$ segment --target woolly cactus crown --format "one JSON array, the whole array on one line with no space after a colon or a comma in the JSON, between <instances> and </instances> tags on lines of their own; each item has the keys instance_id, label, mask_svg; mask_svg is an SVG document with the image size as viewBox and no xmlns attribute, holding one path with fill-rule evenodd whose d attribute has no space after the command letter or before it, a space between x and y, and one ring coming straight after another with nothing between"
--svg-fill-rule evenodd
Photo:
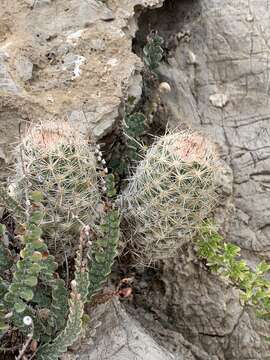
<instances>
[{"instance_id":1,"label":"woolly cactus crown","mask_svg":"<svg viewBox=\"0 0 270 360\"><path fill-rule=\"evenodd\" d=\"M160 138L156 142L148 151L145 157L139 164L135 173L131 178L123 197L125 205L124 216L129 226L129 231L127 237L129 244L138 261L148 265L161 259L173 256L182 245L193 237L200 222L209 215L216 203L216 176L218 169L218 159L214 145L200 134L190 131L183 131L175 133L170 133Z\"/></svg>"}]
</instances>

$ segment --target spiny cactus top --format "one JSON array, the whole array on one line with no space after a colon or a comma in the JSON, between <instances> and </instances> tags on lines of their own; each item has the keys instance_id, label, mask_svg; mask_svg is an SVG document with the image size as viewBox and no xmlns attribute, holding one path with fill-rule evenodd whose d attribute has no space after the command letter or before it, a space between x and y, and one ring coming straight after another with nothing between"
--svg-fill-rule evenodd
<instances>
[{"instance_id":1,"label":"spiny cactus top","mask_svg":"<svg viewBox=\"0 0 270 360\"><path fill-rule=\"evenodd\" d=\"M129 245L140 262L149 264L163 258L167 258L174 255L181 245L192 237L201 221L206 218L216 203L216 184L215 179L218 168L218 160L214 145L199 134L189 131L168 134L160 138L148 151L144 159L139 164L135 173L131 178L123 197L125 205L124 215L129 225L128 235Z\"/></svg>"},{"instance_id":2,"label":"spiny cactus top","mask_svg":"<svg viewBox=\"0 0 270 360\"><path fill-rule=\"evenodd\" d=\"M101 201L96 160L93 152L85 140L66 123L56 124L50 122L32 126L20 144L17 165L17 174L15 180L15 195L24 204L29 191L41 191L44 195L44 204L46 211L43 230L47 239L50 251L58 256L64 252L68 255L75 253L74 244L82 224L89 224L93 229L99 215L97 210Z\"/></svg>"}]
</instances>

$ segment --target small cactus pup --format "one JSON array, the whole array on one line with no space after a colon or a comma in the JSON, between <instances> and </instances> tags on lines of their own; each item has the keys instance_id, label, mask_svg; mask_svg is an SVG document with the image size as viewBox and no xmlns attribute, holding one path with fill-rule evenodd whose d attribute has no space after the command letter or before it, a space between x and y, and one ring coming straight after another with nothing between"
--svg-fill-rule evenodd
<instances>
[{"instance_id":1,"label":"small cactus pup","mask_svg":"<svg viewBox=\"0 0 270 360\"><path fill-rule=\"evenodd\" d=\"M78 235L83 224L89 224L94 231L99 217L98 207L101 202L101 196L99 190L99 179L95 154L85 139L71 128L67 123L56 123L48 122L30 127L18 148L17 164L13 187L15 197L27 210L27 194L31 191L38 191L44 194L44 203L45 213L43 230L50 252L56 256L58 260L64 260L63 255L70 256L75 254Z\"/></svg>"},{"instance_id":2,"label":"small cactus pup","mask_svg":"<svg viewBox=\"0 0 270 360\"><path fill-rule=\"evenodd\" d=\"M138 264L152 265L159 260L173 257L179 248L194 236L203 219L207 218L217 203L217 196L216 191L218 184L216 180L220 169L219 160L214 145L200 134L188 130L179 132L169 133L158 139L148 150L145 157L139 164L134 174L131 178L121 198L123 205L123 214L128 230L124 229L126 240L124 242L134 255Z\"/></svg>"}]
</instances>

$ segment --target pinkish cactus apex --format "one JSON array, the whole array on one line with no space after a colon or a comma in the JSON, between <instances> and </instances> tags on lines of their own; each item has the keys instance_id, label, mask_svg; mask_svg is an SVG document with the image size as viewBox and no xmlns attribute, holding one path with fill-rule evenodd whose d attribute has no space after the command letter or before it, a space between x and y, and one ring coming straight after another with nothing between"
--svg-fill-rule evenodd
<instances>
[{"instance_id":1,"label":"pinkish cactus apex","mask_svg":"<svg viewBox=\"0 0 270 360\"><path fill-rule=\"evenodd\" d=\"M217 196L216 192L217 186L216 177L219 172L219 160L214 145L200 134L188 131L170 133L158 139L148 151L145 157L139 164L122 197L124 205L124 217L129 226L126 236L127 245L139 262L148 265L162 259L174 256L178 249L195 235L198 227L209 214L217 203Z\"/></svg>"}]
</instances>

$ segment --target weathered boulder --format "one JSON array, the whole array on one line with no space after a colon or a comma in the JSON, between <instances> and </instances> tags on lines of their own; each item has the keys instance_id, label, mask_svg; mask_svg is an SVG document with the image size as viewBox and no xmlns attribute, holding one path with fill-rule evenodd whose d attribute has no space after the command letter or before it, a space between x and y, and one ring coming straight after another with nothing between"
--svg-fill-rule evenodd
<instances>
[{"instance_id":1,"label":"weathered boulder","mask_svg":"<svg viewBox=\"0 0 270 360\"><path fill-rule=\"evenodd\" d=\"M175 357L155 342L145 331L138 322L130 317L118 301L112 300L106 304L100 305L90 315L91 319L91 327L92 331L86 335L86 339L88 339L88 343L82 343L80 351L76 351L76 356L71 351L63 356L63 360L71 360L75 359L86 360L96 360L100 359L105 360L167 360L185 360L182 356Z\"/></svg>"},{"instance_id":2,"label":"weathered boulder","mask_svg":"<svg viewBox=\"0 0 270 360\"><path fill-rule=\"evenodd\" d=\"M135 28L129 29L128 25L134 14L134 6L139 4L143 6L161 6L162 0L111 1L107 4L99 0L62 0L58 1L48 0L2 0L0 11L1 21L0 32L0 157L1 165L9 165L12 160L10 151L19 134L18 124L26 121L41 121L49 119L70 121L74 127L88 136L99 139L111 131L118 117L118 111L130 88L132 96L139 96L141 84L139 74L142 64L140 60L131 50L132 38Z\"/></svg>"}]
</instances>

